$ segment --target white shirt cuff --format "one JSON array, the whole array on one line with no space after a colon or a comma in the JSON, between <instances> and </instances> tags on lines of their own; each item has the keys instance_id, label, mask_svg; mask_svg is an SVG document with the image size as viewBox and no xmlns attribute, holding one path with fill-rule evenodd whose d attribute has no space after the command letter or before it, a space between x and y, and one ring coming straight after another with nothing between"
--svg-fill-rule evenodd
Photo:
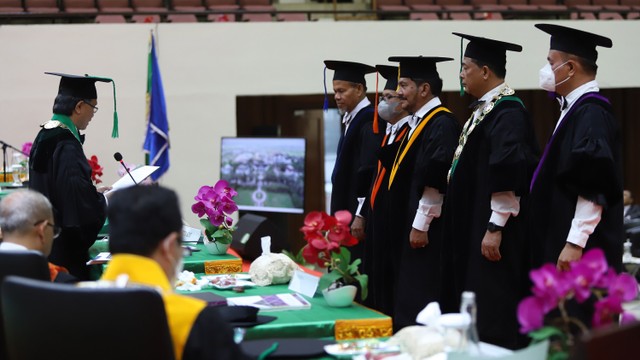
<instances>
[{"instance_id":1,"label":"white shirt cuff","mask_svg":"<svg viewBox=\"0 0 640 360\"><path fill-rule=\"evenodd\" d=\"M519 214L520 206L520 197L515 196L515 192L511 191L507 191L503 192L496 192L491 195L491 205L492 213L489 221L499 226L505 226L510 216L516 216Z\"/></svg>"},{"instance_id":2,"label":"white shirt cuff","mask_svg":"<svg viewBox=\"0 0 640 360\"><path fill-rule=\"evenodd\" d=\"M571 227L566 241L584 248L586 245L589 237L593 232L601 219L602 211L602 206L596 204L582 197L578 196L574 217L571 223Z\"/></svg>"},{"instance_id":3,"label":"white shirt cuff","mask_svg":"<svg viewBox=\"0 0 640 360\"><path fill-rule=\"evenodd\" d=\"M421 198L419 201L419 206L416 212L412 226L414 228L421 231L428 231L431 221L435 218L439 218L441 214L443 201L444 197L437 189L429 187L425 187Z\"/></svg>"},{"instance_id":4,"label":"white shirt cuff","mask_svg":"<svg viewBox=\"0 0 640 360\"><path fill-rule=\"evenodd\" d=\"M358 197L357 199L358 203L357 210L356 208L356 213L355 215L359 217L364 217L361 215L361 211L363 207L365 199L367 199L364 197Z\"/></svg>"}]
</instances>

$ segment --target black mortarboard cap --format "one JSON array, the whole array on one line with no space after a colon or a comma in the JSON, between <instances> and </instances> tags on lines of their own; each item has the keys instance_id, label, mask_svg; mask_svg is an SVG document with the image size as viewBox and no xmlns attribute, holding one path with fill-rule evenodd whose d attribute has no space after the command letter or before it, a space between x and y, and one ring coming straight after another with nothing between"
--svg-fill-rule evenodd
<instances>
[{"instance_id":1,"label":"black mortarboard cap","mask_svg":"<svg viewBox=\"0 0 640 360\"><path fill-rule=\"evenodd\" d=\"M398 66L380 65L376 65L376 69L378 70L379 74L387 80L384 90L391 90L395 91L397 89L398 79Z\"/></svg>"},{"instance_id":2,"label":"black mortarboard cap","mask_svg":"<svg viewBox=\"0 0 640 360\"><path fill-rule=\"evenodd\" d=\"M501 67L506 66L506 51L511 51L522 52L522 47L520 45L487 38L474 36L455 32L453 34L469 41L464 52L464 57L471 58L482 62Z\"/></svg>"},{"instance_id":3,"label":"black mortarboard cap","mask_svg":"<svg viewBox=\"0 0 640 360\"><path fill-rule=\"evenodd\" d=\"M598 55L596 50L596 46L600 46L608 48L612 48L612 40L606 37L580 30L563 26L551 24L534 24L537 28L551 35L550 44L550 49L560 51L578 56L596 62Z\"/></svg>"},{"instance_id":4,"label":"black mortarboard cap","mask_svg":"<svg viewBox=\"0 0 640 360\"><path fill-rule=\"evenodd\" d=\"M108 83L111 82L113 87L114 105L113 126L112 137L117 138L118 136L118 118L116 108L116 97L115 82L112 78L99 77L86 75L75 75L52 72L45 72L45 74L57 76L61 76L58 92L59 95L67 95L86 100L97 99L97 91L95 85L96 81Z\"/></svg>"},{"instance_id":5,"label":"black mortarboard cap","mask_svg":"<svg viewBox=\"0 0 640 360\"><path fill-rule=\"evenodd\" d=\"M407 56L394 56L387 59L393 62L399 62L399 77L405 77L413 79L429 79L440 78L436 67L436 63L441 62L450 61L454 59L447 57L431 57L415 56L411 57Z\"/></svg>"},{"instance_id":6,"label":"black mortarboard cap","mask_svg":"<svg viewBox=\"0 0 640 360\"><path fill-rule=\"evenodd\" d=\"M343 61L325 60L324 62L327 68L334 70L333 80L339 80L362 84L366 86L365 78L365 74L376 72L376 68L365 64L354 62Z\"/></svg>"}]
</instances>

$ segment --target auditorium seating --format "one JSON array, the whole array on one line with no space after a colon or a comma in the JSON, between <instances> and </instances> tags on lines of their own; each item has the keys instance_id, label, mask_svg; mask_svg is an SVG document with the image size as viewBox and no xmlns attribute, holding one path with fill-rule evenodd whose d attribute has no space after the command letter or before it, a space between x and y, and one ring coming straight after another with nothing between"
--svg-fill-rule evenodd
<instances>
[{"instance_id":1,"label":"auditorium seating","mask_svg":"<svg viewBox=\"0 0 640 360\"><path fill-rule=\"evenodd\" d=\"M208 10L219 12L228 11L232 11L231 13L218 13L210 14L206 17L208 21L221 22L236 22L236 15L233 11L238 11L240 7L235 0L204 0L204 3Z\"/></svg>"},{"instance_id":2,"label":"auditorium seating","mask_svg":"<svg viewBox=\"0 0 640 360\"><path fill-rule=\"evenodd\" d=\"M297 6L294 11L280 3L275 7L272 2L281 0L0 0L0 16L6 24L8 19L23 19L34 13L34 22L50 22L52 18L70 22L120 23L125 22L192 22L203 21L214 22L243 21L247 22L268 21L308 21L315 18L312 7L307 11ZM640 19L640 0L378 0L372 3L378 19L441 20L485 20L520 19L547 19L552 18L578 20L586 19L597 20ZM354 10L355 15L360 11L369 9ZM46 17L50 12L51 18ZM310 2L315 0L304 0Z\"/></svg>"},{"instance_id":3,"label":"auditorium seating","mask_svg":"<svg viewBox=\"0 0 640 360\"><path fill-rule=\"evenodd\" d=\"M64 11L70 13L97 13L98 11L95 4L94 0L63 0L61 1Z\"/></svg>"},{"instance_id":4,"label":"auditorium seating","mask_svg":"<svg viewBox=\"0 0 640 360\"><path fill-rule=\"evenodd\" d=\"M0 3L0 13L10 13L23 12L24 10L21 0L5 0Z\"/></svg>"},{"instance_id":5,"label":"auditorium seating","mask_svg":"<svg viewBox=\"0 0 640 360\"><path fill-rule=\"evenodd\" d=\"M100 15L96 16L95 21L97 23L126 23L126 18L122 15Z\"/></svg>"},{"instance_id":6,"label":"auditorium seating","mask_svg":"<svg viewBox=\"0 0 640 360\"><path fill-rule=\"evenodd\" d=\"M57 3L57 0L24 0L25 8L27 12L34 13L58 13L60 10Z\"/></svg>"},{"instance_id":7,"label":"auditorium seating","mask_svg":"<svg viewBox=\"0 0 640 360\"><path fill-rule=\"evenodd\" d=\"M133 8L132 8L129 0L96 0L98 8L100 12L133 12Z\"/></svg>"}]
</instances>

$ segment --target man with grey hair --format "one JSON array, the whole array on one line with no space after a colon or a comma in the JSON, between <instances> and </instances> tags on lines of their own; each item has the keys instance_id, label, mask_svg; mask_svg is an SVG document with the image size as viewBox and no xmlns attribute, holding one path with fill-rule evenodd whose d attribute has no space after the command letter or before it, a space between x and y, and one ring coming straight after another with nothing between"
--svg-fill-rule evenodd
<instances>
[{"instance_id":1,"label":"man with grey hair","mask_svg":"<svg viewBox=\"0 0 640 360\"><path fill-rule=\"evenodd\" d=\"M0 228L2 232L2 242L0 242L0 251L25 251L30 250L38 252L47 257L51 252L54 239L60 234L60 228L55 224L51 204L45 196L33 190L18 190L10 194L0 201ZM48 263L52 281L61 282L72 282L76 280L65 268Z\"/></svg>"}]
</instances>

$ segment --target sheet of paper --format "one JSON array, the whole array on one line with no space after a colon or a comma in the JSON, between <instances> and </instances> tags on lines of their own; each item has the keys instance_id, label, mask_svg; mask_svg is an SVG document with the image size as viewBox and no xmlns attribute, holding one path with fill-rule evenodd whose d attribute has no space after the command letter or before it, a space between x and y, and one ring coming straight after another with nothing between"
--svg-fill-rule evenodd
<instances>
[{"instance_id":1,"label":"sheet of paper","mask_svg":"<svg viewBox=\"0 0 640 360\"><path fill-rule=\"evenodd\" d=\"M113 190L117 190L121 189L135 185L131 177L139 184L148 177L160 167L157 166L142 166L130 171L131 175L126 174L123 176L112 185Z\"/></svg>"},{"instance_id":2,"label":"sheet of paper","mask_svg":"<svg viewBox=\"0 0 640 360\"><path fill-rule=\"evenodd\" d=\"M302 294L309 297L313 297L315 293L319 283L320 278L297 269L294 273L289 285L289 290Z\"/></svg>"}]
</instances>

